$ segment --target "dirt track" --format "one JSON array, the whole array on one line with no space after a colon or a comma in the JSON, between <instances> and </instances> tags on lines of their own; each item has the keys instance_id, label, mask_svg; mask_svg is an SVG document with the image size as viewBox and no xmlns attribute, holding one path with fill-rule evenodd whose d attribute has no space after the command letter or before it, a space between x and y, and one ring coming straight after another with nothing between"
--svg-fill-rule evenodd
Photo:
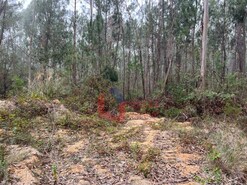
<instances>
[{"instance_id":1,"label":"dirt track","mask_svg":"<svg viewBox=\"0 0 247 185\"><path fill-rule=\"evenodd\" d=\"M109 132L102 131L98 131L94 133L88 133L83 130L79 131L75 131L64 129L55 129L53 135L49 136L53 146L50 152L42 154L32 148L9 147L9 153L23 152L25 157L9 167L10 179L12 183L17 185L44 184L87 185L91 184L108 185L112 184L131 185L170 185L174 184L185 185L199 184L195 181L195 177L201 173L202 167L203 155L184 146L182 146L177 134L174 130L168 128L164 130L155 128L160 124L166 121L162 118L153 118L147 114L143 115L135 113L126 113L126 122L122 125L115 128L111 128ZM186 130L190 130L194 128L188 123L172 123L181 129ZM45 135L45 131L41 134Z\"/></svg>"}]
</instances>

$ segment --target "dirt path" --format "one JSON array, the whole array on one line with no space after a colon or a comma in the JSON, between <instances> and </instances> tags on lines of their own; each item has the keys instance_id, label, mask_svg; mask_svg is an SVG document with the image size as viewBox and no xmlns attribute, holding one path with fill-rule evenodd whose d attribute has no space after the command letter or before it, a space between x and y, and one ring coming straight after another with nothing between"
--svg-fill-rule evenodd
<instances>
[{"instance_id":1,"label":"dirt path","mask_svg":"<svg viewBox=\"0 0 247 185\"><path fill-rule=\"evenodd\" d=\"M86 185L146 185L196 185L195 176L201 173L201 165L204 157L195 151L187 151L185 146L183 146L179 140L178 134L171 129L160 129L160 123L164 124L165 120L135 113L126 113L126 123L120 126L108 129L107 131L95 130L95 132L75 131L63 129L57 129L52 137L52 147L49 153L43 154L33 151L33 154L25 157L26 163L22 160L9 168L12 184L43 184ZM189 123L173 123L186 130L193 129Z\"/></svg>"}]
</instances>

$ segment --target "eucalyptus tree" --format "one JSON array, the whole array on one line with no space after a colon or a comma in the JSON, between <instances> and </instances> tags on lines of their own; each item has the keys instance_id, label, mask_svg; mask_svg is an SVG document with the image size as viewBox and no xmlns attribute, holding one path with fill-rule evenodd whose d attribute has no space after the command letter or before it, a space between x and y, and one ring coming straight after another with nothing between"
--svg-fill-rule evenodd
<instances>
[{"instance_id":1,"label":"eucalyptus tree","mask_svg":"<svg viewBox=\"0 0 247 185\"><path fill-rule=\"evenodd\" d=\"M206 70L207 52L207 47L208 31L208 27L209 15L208 11L209 9L208 0L205 0L204 3L204 7L203 26L202 44L202 50L201 69L200 73L201 79L200 89L203 91L205 90L206 84Z\"/></svg>"},{"instance_id":2,"label":"eucalyptus tree","mask_svg":"<svg viewBox=\"0 0 247 185\"><path fill-rule=\"evenodd\" d=\"M17 55L17 46L15 43L17 40L17 30L19 26L17 23L20 21L20 17L19 12L20 4L15 1L4 0L0 0L0 95L6 96L7 90L9 90L11 83L11 79L13 75L21 72L17 71L17 64L19 59Z\"/></svg>"},{"instance_id":3,"label":"eucalyptus tree","mask_svg":"<svg viewBox=\"0 0 247 185\"><path fill-rule=\"evenodd\" d=\"M69 55L67 46L68 44L69 38L68 22L67 11L66 9L69 1L65 0L61 1L57 0L33 0L25 11L24 22L24 32L26 33L26 37L28 37L29 42L28 46L32 48L32 54L35 58L38 63L42 65L44 75L42 79L46 78L47 67L53 68L55 72L58 65L63 65L65 62L66 55Z\"/></svg>"},{"instance_id":4,"label":"eucalyptus tree","mask_svg":"<svg viewBox=\"0 0 247 185\"><path fill-rule=\"evenodd\" d=\"M236 31L235 30L236 50L236 71L240 73L245 75L245 71L246 71L245 67L246 59L246 27L247 7L247 1L245 0L231 0L233 1L229 1L230 9L232 14L233 22L235 23L235 27Z\"/></svg>"}]
</instances>

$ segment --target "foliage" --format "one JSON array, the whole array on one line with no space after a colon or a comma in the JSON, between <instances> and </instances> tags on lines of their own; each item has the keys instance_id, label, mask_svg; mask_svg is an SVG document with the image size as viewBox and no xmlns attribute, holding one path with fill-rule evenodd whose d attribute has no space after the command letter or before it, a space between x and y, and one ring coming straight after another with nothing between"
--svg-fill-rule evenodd
<instances>
[{"instance_id":1,"label":"foliage","mask_svg":"<svg viewBox=\"0 0 247 185\"><path fill-rule=\"evenodd\" d=\"M85 80L82 86L79 88L72 94L64 99L64 101L66 105L74 110L79 111L83 113L89 114L93 114L97 112L98 100L99 96L102 95L104 96L105 108L104 106L105 110L106 111L110 110L116 107L116 102L114 98L110 93L111 83L109 80L106 80L101 77L91 77Z\"/></svg>"},{"instance_id":2,"label":"foliage","mask_svg":"<svg viewBox=\"0 0 247 185\"><path fill-rule=\"evenodd\" d=\"M19 77L15 75L12 79L11 90L13 93L15 95L22 92L22 91L25 86L26 85L24 80Z\"/></svg>"},{"instance_id":3,"label":"foliage","mask_svg":"<svg viewBox=\"0 0 247 185\"><path fill-rule=\"evenodd\" d=\"M53 72L51 72L46 75L48 75L47 78L43 79L42 75L44 74L40 73L37 73L37 75L35 79L32 82L30 89L29 88L29 93L31 96L36 95L34 96L53 98L58 98L66 96L71 94L72 92L72 88L68 82L67 83L68 80L61 74L62 75L56 74L58 75L53 74Z\"/></svg>"},{"instance_id":4,"label":"foliage","mask_svg":"<svg viewBox=\"0 0 247 185\"><path fill-rule=\"evenodd\" d=\"M105 69L104 69L102 74L103 74L104 79L109 80L112 82L117 82L118 80L118 75L116 71L112 68L108 66L106 66Z\"/></svg>"},{"instance_id":5,"label":"foliage","mask_svg":"<svg viewBox=\"0 0 247 185\"><path fill-rule=\"evenodd\" d=\"M214 115L219 115L223 113L224 113L225 110L227 114L234 110L230 106L231 104L233 108L240 107L242 106L239 101L235 101L237 100L235 95L230 93L219 93L209 90L204 91L206 92L194 92L190 93L186 99L189 103L196 107L197 111L197 114L200 115L200 116L209 114ZM238 110L237 108L236 112L240 112ZM235 105L236 103L236 106L232 104L234 102Z\"/></svg>"},{"instance_id":6,"label":"foliage","mask_svg":"<svg viewBox=\"0 0 247 185\"><path fill-rule=\"evenodd\" d=\"M2 145L0 145L0 182L1 182L6 178L7 174L7 163L5 159L5 154L6 156L5 151L6 153L4 146Z\"/></svg>"},{"instance_id":7,"label":"foliage","mask_svg":"<svg viewBox=\"0 0 247 185\"><path fill-rule=\"evenodd\" d=\"M136 160L140 159L142 151L141 153L141 147L139 143L135 142L134 142L130 144L130 149L132 157L133 158Z\"/></svg>"},{"instance_id":8,"label":"foliage","mask_svg":"<svg viewBox=\"0 0 247 185\"><path fill-rule=\"evenodd\" d=\"M242 112L242 108L238 105L232 102L227 102L224 107L224 114L229 117L235 118L239 117Z\"/></svg>"},{"instance_id":9,"label":"foliage","mask_svg":"<svg viewBox=\"0 0 247 185\"><path fill-rule=\"evenodd\" d=\"M29 97L19 97L19 99L17 101L17 106L19 108L15 110L15 114L18 116L28 119L32 118L36 116L40 116L45 115L48 113L48 107L46 101L45 101L42 99L36 98L36 95L35 98Z\"/></svg>"},{"instance_id":10,"label":"foliage","mask_svg":"<svg viewBox=\"0 0 247 185\"><path fill-rule=\"evenodd\" d=\"M165 110L165 113L164 113L166 117L171 118L176 118L178 115L179 117L179 115L181 112L181 110L177 108L173 107L167 110Z\"/></svg>"},{"instance_id":11,"label":"foliage","mask_svg":"<svg viewBox=\"0 0 247 185\"><path fill-rule=\"evenodd\" d=\"M142 173L143 173L144 177L147 178L150 173L152 165L151 162L147 161L145 161L141 162L138 166L138 170Z\"/></svg>"}]
</instances>

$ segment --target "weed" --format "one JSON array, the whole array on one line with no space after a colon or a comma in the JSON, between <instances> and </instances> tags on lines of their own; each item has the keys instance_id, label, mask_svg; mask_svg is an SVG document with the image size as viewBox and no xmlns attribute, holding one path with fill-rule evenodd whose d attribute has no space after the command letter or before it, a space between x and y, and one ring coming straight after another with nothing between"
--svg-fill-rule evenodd
<instances>
[{"instance_id":1,"label":"weed","mask_svg":"<svg viewBox=\"0 0 247 185\"><path fill-rule=\"evenodd\" d=\"M152 163L148 161L145 161L141 162L138 166L138 171L142 173L143 173L144 177L146 177L147 178L150 173L152 165Z\"/></svg>"},{"instance_id":2,"label":"weed","mask_svg":"<svg viewBox=\"0 0 247 185\"><path fill-rule=\"evenodd\" d=\"M211 184L221 184L222 180L222 172L220 168L214 167L216 168L211 169L207 169L206 171L207 175L207 177L196 176L194 177L195 181L199 183L204 185Z\"/></svg>"},{"instance_id":3,"label":"weed","mask_svg":"<svg viewBox=\"0 0 247 185\"><path fill-rule=\"evenodd\" d=\"M208 156L211 161L215 161L220 158L221 154L215 149L212 149L210 153L209 152Z\"/></svg>"},{"instance_id":4,"label":"weed","mask_svg":"<svg viewBox=\"0 0 247 185\"><path fill-rule=\"evenodd\" d=\"M159 157L161 152L159 148L150 147L152 148L149 148L146 154L143 154L142 159L139 165L138 166L138 170L147 178L150 173L152 166L153 162L157 159L158 155Z\"/></svg>"},{"instance_id":5,"label":"weed","mask_svg":"<svg viewBox=\"0 0 247 185\"><path fill-rule=\"evenodd\" d=\"M148 161L151 162L155 161L156 158L160 156L161 152L160 149L153 147L152 147L148 149L147 153L143 158L142 160L144 161Z\"/></svg>"},{"instance_id":6,"label":"weed","mask_svg":"<svg viewBox=\"0 0 247 185\"><path fill-rule=\"evenodd\" d=\"M53 164L51 168L52 168L52 175L55 182L57 182L58 178L57 165L55 164Z\"/></svg>"},{"instance_id":7,"label":"weed","mask_svg":"<svg viewBox=\"0 0 247 185\"><path fill-rule=\"evenodd\" d=\"M141 158L142 154L141 147L139 143L138 142L134 142L130 144L130 149L131 155L135 160L139 160Z\"/></svg>"}]
</instances>

